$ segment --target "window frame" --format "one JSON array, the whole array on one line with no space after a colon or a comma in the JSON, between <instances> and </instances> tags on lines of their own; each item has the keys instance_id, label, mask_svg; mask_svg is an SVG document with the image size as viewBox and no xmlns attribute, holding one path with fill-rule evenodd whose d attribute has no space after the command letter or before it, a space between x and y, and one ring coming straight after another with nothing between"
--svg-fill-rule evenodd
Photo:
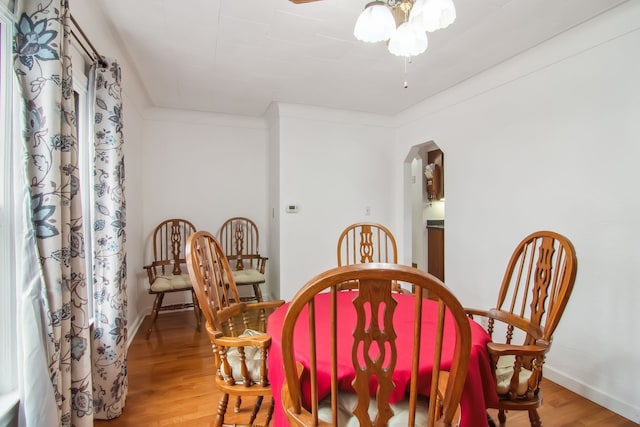
<instances>
[{"instance_id":1,"label":"window frame","mask_svg":"<svg viewBox=\"0 0 640 427\"><path fill-rule=\"evenodd\" d=\"M2 380L0 384L0 424L8 425L17 419L18 387L18 338L17 334L18 318L18 297L16 279L15 232L13 188L14 164L13 157L16 131L15 127L19 110L15 101L16 81L12 65L12 37L14 22L14 16L4 3L0 3L0 112L2 143L0 150L0 162L3 172L0 182L0 373Z\"/></svg>"},{"instance_id":2,"label":"window frame","mask_svg":"<svg viewBox=\"0 0 640 427\"><path fill-rule=\"evenodd\" d=\"M92 136L92 128L93 108L90 99L89 86L90 80L88 75L90 69L86 58L81 49L72 42L73 87L76 106L76 134L78 146L78 163L80 171L80 175L83 218L83 226L85 257L88 312L91 316L89 321L92 325L95 315L94 310L93 287L93 232L92 228L93 220L93 208L95 201L93 191L93 168L94 146Z\"/></svg>"}]
</instances>

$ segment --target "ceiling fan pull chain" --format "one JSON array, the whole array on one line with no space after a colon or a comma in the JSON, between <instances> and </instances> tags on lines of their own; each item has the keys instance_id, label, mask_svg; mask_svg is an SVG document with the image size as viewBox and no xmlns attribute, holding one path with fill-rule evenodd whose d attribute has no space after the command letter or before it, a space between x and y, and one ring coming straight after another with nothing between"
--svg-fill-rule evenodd
<instances>
[{"instance_id":1,"label":"ceiling fan pull chain","mask_svg":"<svg viewBox=\"0 0 640 427\"><path fill-rule=\"evenodd\" d=\"M405 89L408 88L408 79L407 77L408 73L408 69L407 65L408 61L409 63L411 62L411 58L409 57L404 57L404 68L405 80L403 86Z\"/></svg>"}]
</instances>

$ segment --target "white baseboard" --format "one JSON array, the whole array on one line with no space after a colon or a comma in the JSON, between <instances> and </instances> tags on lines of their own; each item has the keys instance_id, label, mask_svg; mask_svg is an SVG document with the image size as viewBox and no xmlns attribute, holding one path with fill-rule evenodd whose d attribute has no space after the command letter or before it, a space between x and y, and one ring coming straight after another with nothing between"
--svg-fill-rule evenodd
<instances>
[{"instance_id":1,"label":"white baseboard","mask_svg":"<svg viewBox=\"0 0 640 427\"><path fill-rule=\"evenodd\" d=\"M640 406L635 406L630 403L622 401L618 398L610 395L594 388L553 368L545 364L544 371L544 377L578 394L583 397L592 401L636 423L640 423Z\"/></svg>"},{"instance_id":2,"label":"white baseboard","mask_svg":"<svg viewBox=\"0 0 640 427\"><path fill-rule=\"evenodd\" d=\"M135 336L136 336L137 332L145 318L149 313L150 312L142 311L136 319L134 323L128 327L128 332L127 349L129 348L132 343Z\"/></svg>"}]
</instances>

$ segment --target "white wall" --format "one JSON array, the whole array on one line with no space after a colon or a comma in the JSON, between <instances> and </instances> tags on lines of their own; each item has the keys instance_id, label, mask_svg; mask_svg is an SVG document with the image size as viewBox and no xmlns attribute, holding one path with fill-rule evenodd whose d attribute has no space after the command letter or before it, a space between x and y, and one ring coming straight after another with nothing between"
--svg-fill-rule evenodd
<instances>
[{"instance_id":1,"label":"white wall","mask_svg":"<svg viewBox=\"0 0 640 427\"><path fill-rule=\"evenodd\" d=\"M147 292L148 282L143 266L151 260L150 236L155 225L166 218L183 217L191 220L199 229L207 229L215 234L224 220L232 216L248 216L256 222L261 232L261 250L266 253L269 240L267 205L267 139L265 119L150 108L147 94L128 57L120 47L122 43L104 20L99 5L89 2L74 2L71 12L100 54L117 59L122 68L124 106L123 110L127 203L127 257L128 263L127 286L130 340L144 318L151 310L153 299ZM184 295L167 295L166 303L178 302ZM272 293L268 282L266 293Z\"/></svg>"},{"instance_id":2,"label":"white wall","mask_svg":"<svg viewBox=\"0 0 640 427\"><path fill-rule=\"evenodd\" d=\"M575 288L557 332L545 371L549 378L637 422L640 422L640 372L634 367L640 359L640 344L635 335L636 306L640 299L640 244L640 199L636 197L640 174L637 163L640 158L640 54L640 2L631 2L555 38L400 115L395 164L398 170L411 146L431 139L446 152L446 281L466 306L492 307L504 269L513 248L526 234L539 229L551 229L566 235L576 246L579 265ZM397 206L404 205L402 184L395 190Z\"/></svg>"},{"instance_id":3,"label":"white wall","mask_svg":"<svg viewBox=\"0 0 640 427\"><path fill-rule=\"evenodd\" d=\"M224 221L230 217L243 216L251 218L256 224L260 232L260 250L266 257L269 239L267 209L268 203L267 168L268 160L266 123L263 119L186 111L182 110L147 109L145 134L142 141L144 154L142 163L138 166L145 172L142 197L146 263L151 260L151 235L156 225L166 219L178 217L188 219L200 230L207 230L215 235ZM185 295L167 295L173 300L184 299ZM152 300L148 297L145 311L150 311ZM264 293L271 293L270 286L267 282Z\"/></svg>"},{"instance_id":4,"label":"white wall","mask_svg":"<svg viewBox=\"0 0 640 427\"><path fill-rule=\"evenodd\" d=\"M282 210L278 207L281 205L280 200L280 138L279 109L276 103L270 105L265 115L268 128L268 200L269 234L270 238L268 243L269 253L268 268L266 272L268 282L274 285L270 287L272 299L280 299L280 265L281 261L280 236L280 223Z\"/></svg>"},{"instance_id":5,"label":"white wall","mask_svg":"<svg viewBox=\"0 0 640 427\"><path fill-rule=\"evenodd\" d=\"M352 223L363 221L379 222L387 226L394 234L397 226L393 221L393 209L390 203L391 198L393 169L390 164L393 149L394 131L388 117L284 104L279 104L279 162L280 200L275 209L280 211L280 297L289 300L306 282L317 274L337 265L337 239L344 228ZM286 204L297 204L300 208L299 213L284 213ZM370 216L365 215L366 206L370 207Z\"/></svg>"}]
</instances>

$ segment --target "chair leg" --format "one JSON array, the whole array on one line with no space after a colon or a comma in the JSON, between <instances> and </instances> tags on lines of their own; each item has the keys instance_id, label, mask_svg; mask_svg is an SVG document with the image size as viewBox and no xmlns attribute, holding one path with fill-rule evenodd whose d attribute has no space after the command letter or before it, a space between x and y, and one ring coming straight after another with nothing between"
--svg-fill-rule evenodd
<instances>
[{"instance_id":1,"label":"chair leg","mask_svg":"<svg viewBox=\"0 0 640 427\"><path fill-rule=\"evenodd\" d=\"M531 427L542 427L542 423L539 415L536 409L532 409L530 410L529 411L529 417L531 425Z\"/></svg>"},{"instance_id":2,"label":"chair leg","mask_svg":"<svg viewBox=\"0 0 640 427\"><path fill-rule=\"evenodd\" d=\"M250 420L249 425L253 425L261 406L263 400L263 396L259 396L256 398L256 402L252 411Z\"/></svg>"},{"instance_id":3,"label":"chair leg","mask_svg":"<svg viewBox=\"0 0 640 427\"><path fill-rule=\"evenodd\" d=\"M274 410L274 400L272 396L266 419L265 426L269 426L272 419L273 414Z\"/></svg>"},{"instance_id":4,"label":"chair leg","mask_svg":"<svg viewBox=\"0 0 640 427\"><path fill-rule=\"evenodd\" d=\"M235 413L239 413L241 408L242 399L241 396L237 396L236 399L234 407L234 411Z\"/></svg>"},{"instance_id":5,"label":"chair leg","mask_svg":"<svg viewBox=\"0 0 640 427\"><path fill-rule=\"evenodd\" d=\"M162 305L162 302L164 297L164 293L158 293L155 298L151 314L150 325L146 333L146 339L149 339L151 333L157 319L158 313Z\"/></svg>"},{"instance_id":6,"label":"chair leg","mask_svg":"<svg viewBox=\"0 0 640 427\"><path fill-rule=\"evenodd\" d=\"M222 427L224 422L224 418L227 408L229 397L229 395L225 393L222 396L219 402L216 415L214 420L213 427Z\"/></svg>"},{"instance_id":7,"label":"chair leg","mask_svg":"<svg viewBox=\"0 0 640 427\"><path fill-rule=\"evenodd\" d=\"M263 300L262 292L261 291L260 284L255 284L254 282L253 286L254 294L258 302L262 302Z\"/></svg>"},{"instance_id":8,"label":"chair leg","mask_svg":"<svg viewBox=\"0 0 640 427\"><path fill-rule=\"evenodd\" d=\"M252 286L253 291L253 295L240 297L240 301L243 302L249 302L253 301L260 302L262 301L262 296L260 288L258 284L250 283L243 283L241 284L237 284L237 286Z\"/></svg>"},{"instance_id":9,"label":"chair leg","mask_svg":"<svg viewBox=\"0 0 640 427\"><path fill-rule=\"evenodd\" d=\"M195 291L191 291L194 313L196 320L197 324L196 328L198 332L202 332L202 312L201 312Z\"/></svg>"},{"instance_id":10,"label":"chair leg","mask_svg":"<svg viewBox=\"0 0 640 427\"><path fill-rule=\"evenodd\" d=\"M502 426L506 423L506 415L505 410L499 410L498 413L498 419L500 423L501 427Z\"/></svg>"}]
</instances>

